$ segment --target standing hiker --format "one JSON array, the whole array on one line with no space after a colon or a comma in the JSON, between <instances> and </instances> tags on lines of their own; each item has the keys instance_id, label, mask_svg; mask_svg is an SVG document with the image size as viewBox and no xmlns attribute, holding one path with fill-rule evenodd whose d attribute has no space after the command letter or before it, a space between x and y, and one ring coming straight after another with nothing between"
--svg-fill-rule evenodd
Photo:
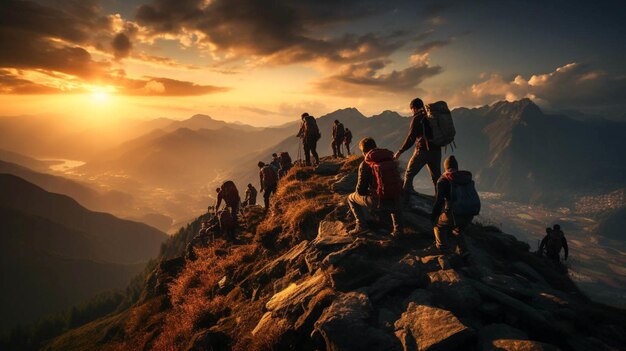
<instances>
[{"instance_id":1,"label":"standing hiker","mask_svg":"<svg viewBox=\"0 0 626 351\"><path fill-rule=\"evenodd\" d=\"M233 181L228 180L223 183L218 192L218 196L217 200L216 211L219 211L220 206L222 201L224 201L235 223L237 223L237 217L241 200L237 189Z\"/></svg>"},{"instance_id":2,"label":"standing hiker","mask_svg":"<svg viewBox=\"0 0 626 351\"><path fill-rule=\"evenodd\" d=\"M567 241L564 235L563 231L561 231L560 225L556 224L551 228L546 228L546 236L542 240L539 249L539 254L543 255L545 251L545 256L555 263L560 263L560 252L563 248L564 252L564 260L567 260L569 251Z\"/></svg>"},{"instance_id":3,"label":"standing hiker","mask_svg":"<svg viewBox=\"0 0 626 351\"><path fill-rule=\"evenodd\" d=\"M279 177L280 178L284 177L289 171L292 168L293 164L292 160L288 152L281 152L279 156L279 163L280 165L278 173Z\"/></svg>"},{"instance_id":4,"label":"standing hiker","mask_svg":"<svg viewBox=\"0 0 626 351\"><path fill-rule=\"evenodd\" d=\"M393 228L391 235L395 237L401 235L403 228L400 200L402 195L402 181L391 151L377 148L375 141L371 138L364 138L359 142L359 147L365 158L359 167L356 191L348 196L348 203L356 221L356 227L349 234L353 235L369 230L365 221L366 211L371 212L377 208L385 210L391 213Z\"/></svg>"},{"instance_id":5,"label":"standing hiker","mask_svg":"<svg viewBox=\"0 0 626 351\"><path fill-rule=\"evenodd\" d=\"M333 152L333 157L343 157L341 150L342 144L344 140L345 134L345 130L343 124L336 120L335 119L333 126L332 134L333 138L331 145Z\"/></svg>"},{"instance_id":6,"label":"standing hiker","mask_svg":"<svg viewBox=\"0 0 626 351\"><path fill-rule=\"evenodd\" d=\"M457 161L454 156L450 156L445 160L444 165L445 172L438 180L436 186L436 196L431 215L431 220L434 225L434 230L435 242L437 249L444 253L449 253L451 249L447 244L451 233L457 243L452 248L452 251L464 256L468 254L467 247L463 233L464 229L471 223L474 216L479 214L481 206L480 199L474 185L471 172L459 170Z\"/></svg>"},{"instance_id":7,"label":"standing hiker","mask_svg":"<svg viewBox=\"0 0 626 351\"><path fill-rule=\"evenodd\" d=\"M245 193L244 206L251 206L256 205L257 191L255 187L251 184L249 183L247 186L246 192Z\"/></svg>"},{"instance_id":8,"label":"standing hiker","mask_svg":"<svg viewBox=\"0 0 626 351\"><path fill-rule=\"evenodd\" d=\"M351 155L350 146L352 139L353 136L352 135L351 131L347 128L345 128L345 134L343 142L345 146L347 151L347 155Z\"/></svg>"},{"instance_id":9,"label":"standing hiker","mask_svg":"<svg viewBox=\"0 0 626 351\"><path fill-rule=\"evenodd\" d=\"M276 192L278 179L278 175L271 166L265 164L264 162L260 161L258 164L259 169L260 183L260 192L265 193L263 194L265 209L265 214L269 210L270 204L270 196Z\"/></svg>"},{"instance_id":10,"label":"standing hiker","mask_svg":"<svg viewBox=\"0 0 626 351\"><path fill-rule=\"evenodd\" d=\"M305 155L306 166L311 166L311 162L310 155L312 154L315 160L315 164L319 164L319 158L318 154L316 150L317 142L321 137L315 118L307 113L302 113L302 124L297 136L302 139L302 143Z\"/></svg>"},{"instance_id":11,"label":"standing hiker","mask_svg":"<svg viewBox=\"0 0 626 351\"><path fill-rule=\"evenodd\" d=\"M271 165L274 169L277 173L280 168L280 163L279 156L276 154L278 153L273 153L272 156L272 160L270 163L270 167Z\"/></svg>"}]
</instances>

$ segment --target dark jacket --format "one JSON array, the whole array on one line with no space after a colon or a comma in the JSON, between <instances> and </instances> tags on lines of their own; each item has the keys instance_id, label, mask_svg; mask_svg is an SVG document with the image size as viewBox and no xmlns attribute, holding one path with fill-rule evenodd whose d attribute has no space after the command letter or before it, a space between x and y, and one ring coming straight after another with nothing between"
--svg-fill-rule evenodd
<instances>
[{"instance_id":1,"label":"dark jacket","mask_svg":"<svg viewBox=\"0 0 626 351\"><path fill-rule=\"evenodd\" d=\"M345 131L343 124L341 123L337 124L334 124L333 127L333 139L337 141L344 141Z\"/></svg>"},{"instance_id":2,"label":"dark jacket","mask_svg":"<svg viewBox=\"0 0 626 351\"><path fill-rule=\"evenodd\" d=\"M432 131L430 125L427 120L426 114L424 110L420 109L417 114L414 115L410 125L409 132L402 145L399 150L401 153L407 150L415 144L416 148L421 148L427 146L427 139L432 137ZM429 143L428 144L429 147L435 144ZM424 138L424 132L427 135Z\"/></svg>"},{"instance_id":3,"label":"dark jacket","mask_svg":"<svg viewBox=\"0 0 626 351\"><path fill-rule=\"evenodd\" d=\"M551 248L559 246L555 245L548 245L549 240L560 240L560 245L564 251L564 258L567 259L568 257L568 244L563 232L559 230L557 233L553 231L545 236L540 243L539 252L543 253L545 248L547 250L553 250L557 252L545 252L549 255L553 255L558 256L560 253L560 249L557 251ZM550 238L551 235L556 235L556 238Z\"/></svg>"},{"instance_id":4,"label":"dark jacket","mask_svg":"<svg viewBox=\"0 0 626 351\"><path fill-rule=\"evenodd\" d=\"M438 219L442 212L448 209L448 201L450 200L451 182L462 185L462 184L466 184L472 181L472 176L470 172L461 170L461 171L446 172L438 179L436 186L436 196L431 215L431 219L434 223Z\"/></svg>"},{"instance_id":5,"label":"dark jacket","mask_svg":"<svg viewBox=\"0 0 626 351\"><path fill-rule=\"evenodd\" d=\"M351 143L352 139L352 134L350 130L346 130L344 138L344 142L347 143Z\"/></svg>"},{"instance_id":6,"label":"dark jacket","mask_svg":"<svg viewBox=\"0 0 626 351\"><path fill-rule=\"evenodd\" d=\"M276 171L273 167L269 165L265 165L259 172L260 182L262 191L275 187L277 184L278 179L278 175Z\"/></svg>"},{"instance_id":7,"label":"dark jacket","mask_svg":"<svg viewBox=\"0 0 626 351\"><path fill-rule=\"evenodd\" d=\"M250 189L250 187L246 190L244 203L248 204L252 203L256 203L257 192L256 188L252 187Z\"/></svg>"},{"instance_id":8,"label":"dark jacket","mask_svg":"<svg viewBox=\"0 0 626 351\"><path fill-rule=\"evenodd\" d=\"M319 134L319 130L315 118L312 116L306 116L303 120L299 131L297 136L302 138L304 142L313 142L318 140L320 135Z\"/></svg>"},{"instance_id":9,"label":"dark jacket","mask_svg":"<svg viewBox=\"0 0 626 351\"><path fill-rule=\"evenodd\" d=\"M369 164L364 161L359 165L358 175L358 179L356 188L356 192L360 195L365 196L371 196L375 195L377 186L376 179L373 174L373 172Z\"/></svg>"}]
</instances>

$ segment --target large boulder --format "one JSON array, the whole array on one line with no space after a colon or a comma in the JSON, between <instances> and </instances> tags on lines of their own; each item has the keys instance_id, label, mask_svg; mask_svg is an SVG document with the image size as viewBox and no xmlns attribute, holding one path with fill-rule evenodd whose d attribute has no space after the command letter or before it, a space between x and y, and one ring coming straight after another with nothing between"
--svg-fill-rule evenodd
<instances>
[{"instance_id":1,"label":"large boulder","mask_svg":"<svg viewBox=\"0 0 626 351\"><path fill-rule=\"evenodd\" d=\"M340 176L340 179L331 185L331 190L336 193L341 194L348 194L354 192L355 190L358 179L357 173L351 173L346 175Z\"/></svg>"},{"instance_id":2,"label":"large boulder","mask_svg":"<svg viewBox=\"0 0 626 351\"><path fill-rule=\"evenodd\" d=\"M481 300L480 296L468 281L468 280L452 269L430 272L427 274L428 284L428 289L432 292L436 302L441 305L460 315L466 315L470 314L472 309L476 307L480 304Z\"/></svg>"},{"instance_id":3,"label":"large boulder","mask_svg":"<svg viewBox=\"0 0 626 351\"><path fill-rule=\"evenodd\" d=\"M424 351L463 350L473 349L475 342L475 333L473 329L468 327L462 323L449 311L425 305L421 305L414 303L410 303L407 309L395 323L396 335L401 342L405 351L414 350Z\"/></svg>"},{"instance_id":4,"label":"large boulder","mask_svg":"<svg viewBox=\"0 0 626 351\"><path fill-rule=\"evenodd\" d=\"M312 276L308 277L299 283L293 283L283 290L273 295L271 299L266 304L266 309L278 315L289 312L300 311L302 312L303 306L307 306L310 300L314 297L321 291L328 286L327 281L323 273L319 271Z\"/></svg>"},{"instance_id":5,"label":"large boulder","mask_svg":"<svg viewBox=\"0 0 626 351\"><path fill-rule=\"evenodd\" d=\"M369 323L372 318L373 309L367 296L361 293L351 292L342 295L335 300L330 307L326 309L315 324L314 336L319 335L324 341L326 351L369 350L386 350L393 351L402 349L400 344L397 339L390 334L373 326Z\"/></svg>"}]
</instances>

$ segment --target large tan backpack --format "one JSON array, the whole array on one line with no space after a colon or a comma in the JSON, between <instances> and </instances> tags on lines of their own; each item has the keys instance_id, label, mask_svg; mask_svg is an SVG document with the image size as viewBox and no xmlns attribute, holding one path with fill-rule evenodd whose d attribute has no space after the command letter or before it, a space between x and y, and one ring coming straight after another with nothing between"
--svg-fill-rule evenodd
<instances>
[{"instance_id":1,"label":"large tan backpack","mask_svg":"<svg viewBox=\"0 0 626 351\"><path fill-rule=\"evenodd\" d=\"M427 119L432 131L432 137L428 141L438 146L443 147L448 145L453 142L456 132L450 110L445 101L439 101L425 106L425 110L427 114Z\"/></svg>"}]
</instances>

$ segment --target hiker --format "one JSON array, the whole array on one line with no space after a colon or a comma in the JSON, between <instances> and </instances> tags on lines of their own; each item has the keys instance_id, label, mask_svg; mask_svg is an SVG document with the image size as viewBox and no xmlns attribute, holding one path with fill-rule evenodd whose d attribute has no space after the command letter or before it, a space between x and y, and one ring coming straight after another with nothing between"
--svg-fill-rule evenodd
<instances>
[{"instance_id":1,"label":"hiker","mask_svg":"<svg viewBox=\"0 0 626 351\"><path fill-rule=\"evenodd\" d=\"M278 173L279 178L281 178L285 176L289 171L292 168L293 164L292 160L288 152L281 152L279 156L279 161L280 167Z\"/></svg>"},{"instance_id":2,"label":"hiker","mask_svg":"<svg viewBox=\"0 0 626 351\"><path fill-rule=\"evenodd\" d=\"M545 253L546 257L555 263L560 264L560 252L562 248L564 251L564 260L567 260L568 256L568 248L567 241L561 228L559 224L555 224L552 228L546 228L546 236L542 240L540 244L539 250L539 254L542 255Z\"/></svg>"},{"instance_id":3,"label":"hiker","mask_svg":"<svg viewBox=\"0 0 626 351\"><path fill-rule=\"evenodd\" d=\"M195 253L194 248L200 245L207 246L209 242L213 241L215 234L218 234L220 230L217 216L211 216L210 219L202 221L200 229L197 235L193 238L191 240L186 247L185 251L187 260L194 261L197 259L197 255Z\"/></svg>"},{"instance_id":4,"label":"hiker","mask_svg":"<svg viewBox=\"0 0 626 351\"><path fill-rule=\"evenodd\" d=\"M249 183L246 190L245 194L245 198L243 203L245 207L256 205L257 190L256 189L253 185Z\"/></svg>"},{"instance_id":5,"label":"hiker","mask_svg":"<svg viewBox=\"0 0 626 351\"><path fill-rule=\"evenodd\" d=\"M216 214L219 209L218 206L222 203L219 200L220 197L219 194L221 190L218 186L218 188L216 188L216 203L214 207L214 210Z\"/></svg>"},{"instance_id":6,"label":"hiker","mask_svg":"<svg viewBox=\"0 0 626 351\"><path fill-rule=\"evenodd\" d=\"M280 168L280 163L279 156L276 154L278 153L273 153L272 156L272 161L270 162L270 166L272 166L276 172L278 172Z\"/></svg>"},{"instance_id":7,"label":"hiker","mask_svg":"<svg viewBox=\"0 0 626 351\"><path fill-rule=\"evenodd\" d=\"M258 164L259 169L260 183L260 192L264 193L263 198L264 198L265 214L269 210L270 204L270 196L276 192L278 179L278 175L273 168L261 161Z\"/></svg>"},{"instance_id":8,"label":"hiker","mask_svg":"<svg viewBox=\"0 0 626 351\"><path fill-rule=\"evenodd\" d=\"M341 148L345 137L345 130L343 124L336 120L335 119L332 132L333 138L331 145L333 152L333 157L339 157L343 158L344 157L341 152Z\"/></svg>"},{"instance_id":9,"label":"hiker","mask_svg":"<svg viewBox=\"0 0 626 351\"><path fill-rule=\"evenodd\" d=\"M216 209L219 212L221 203L223 200L230 213L237 224L237 215L239 211L240 203L240 198L239 193L233 181L227 180L229 181L224 182L220 188L219 187Z\"/></svg>"},{"instance_id":10,"label":"hiker","mask_svg":"<svg viewBox=\"0 0 626 351\"><path fill-rule=\"evenodd\" d=\"M297 136L302 139L302 143L305 155L305 160L306 166L311 166L311 162L310 155L312 154L315 160L315 164L319 164L319 157L316 148L317 142L321 137L316 121L314 117L305 112L301 115L302 120L302 124Z\"/></svg>"},{"instance_id":11,"label":"hiker","mask_svg":"<svg viewBox=\"0 0 626 351\"><path fill-rule=\"evenodd\" d=\"M356 227L349 234L358 234L369 229L365 221L366 211L372 212L378 208L390 212L393 226L391 236L396 237L402 234L403 224L400 201L402 194L402 182L396 163L393 159L393 152L385 149L379 149L372 138L367 137L360 141L359 147L365 158L359 167L356 191L348 196L348 203L356 221Z\"/></svg>"},{"instance_id":12,"label":"hiker","mask_svg":"<svg viewBox=\"0 0 626 351\"><path fill-rule=\"evenodd\" d=\"M413 182L415 177L426 164L428 169L435 189L438 180L441 175L441 147L429 141L432 136L432 129L428 122L424 104L421 99L416 98L411 101L410 106L413 113L413 117L410 126L409 132L403 144L394 156L396 160L415 143L415 150L408 163L405 173L403 188L405 196L405 201L409 201L410 195L414 193Z\"/></svg>"},{"instance_id":13,"label":"hiker","mask_svg":"<svg viewBox=\"0 0 626 351\"><path fill-rule=\"evenodd\" d=\"M472 175L469 171L459 170L457 161L454 156L450 156L444 162L445 173L439 179L436 184L436 196L431 215L431 220L434 226L435 246L443 253L447 253L454 252L462 256L466 256L469 254L463 232L466 227L472 222L474 216L479 214L481 206L480 199L476 190L472 179ZM451 233L457 243L452 248L448 247L448 241Z\"/></svg>"},{"instance_id":14,"label":"hiker","mask_svg":"<svg viewBox=\"0 0 626 351\"><path fill-rule=\"evenodd\" d=\"M351 131L347 128L345 128L345 134L343 142L346 148L348 157L350 154L351 156L350 145L352 141L352 135Z\"/></svg>"},{"instance_id":15,"label":"hiker","mask_svg":"<svg viewBox=\"0 0 626 351\"><path fill-rule=\"evenodd\" d=\"M234 214L227 210L223 210L218 212L217 216L220 230L225 240L231 241L235 241L235 231L238 224L237 221L237 213Z\"/></svg>"}]
</instances>

